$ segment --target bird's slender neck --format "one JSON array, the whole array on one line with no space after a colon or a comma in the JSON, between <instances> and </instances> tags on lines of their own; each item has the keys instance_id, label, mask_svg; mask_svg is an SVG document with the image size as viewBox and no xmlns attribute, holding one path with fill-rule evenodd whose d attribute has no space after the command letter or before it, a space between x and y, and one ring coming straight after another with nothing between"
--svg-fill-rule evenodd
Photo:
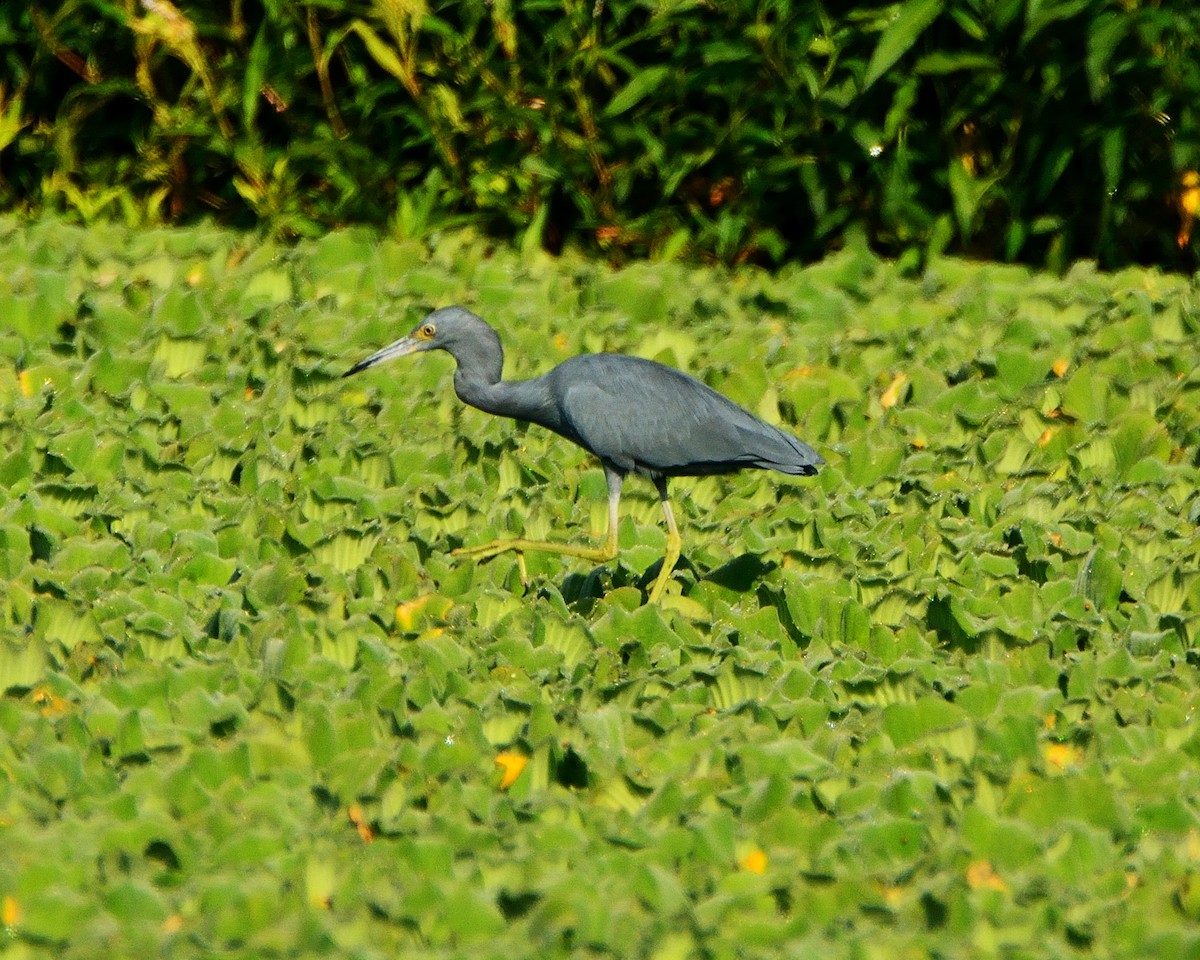
<instances>
[{"instance_id":1,"label":"bird's slender neck","mask_svg":"<svg viewBox=\"0 0 1200 960\"><path fill-rule=\"evenodd\" d=\"M457 338L443 346L455 359L457 367L454 377L455 392L466 403L477 406L476 399L485 397L491 387L500 382L502 375L504 360L503 348L499 338L493 330L481 321L477 322L470 335Z\"/></svg>"},{"instance_id":2,"label":"bird's slender neck","mask_svg":"<svg viewBox=\"0 0 1200 960\"><path fill-rule=\"evenodd\" d=\"M549 394L539 378L522 381L498 381L490 383L476 376L463 375L460 368L455 377L455 391L462 401L487 413L540 424L555 429L557 421L553 417Z\"/></svg>"},{"instance_id":3,"label":"bird's slender neck","mask_svg":"<svg viewBox=\"0 0 1200 960\"><path fill-rule=\"evenodd\" d=\"M454 379L455 392L463 402L488 413L536 423L554 428L554 424L549 421L551 406L547 390L539 378L526 381L502 381L504 355L499 339L488 327L486 333L466 342L456 343L451 351L457 363Z\"/></svg>"}]
</instances>

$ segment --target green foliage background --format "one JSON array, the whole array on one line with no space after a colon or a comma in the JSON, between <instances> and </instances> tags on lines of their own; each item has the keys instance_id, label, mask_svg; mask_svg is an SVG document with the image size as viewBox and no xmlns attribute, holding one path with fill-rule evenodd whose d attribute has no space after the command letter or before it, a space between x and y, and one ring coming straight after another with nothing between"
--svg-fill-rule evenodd
<instances>
[{"instance_id":1,"label":"green foliage background","mask_svg":"<svg viewBox=\"0 0 1200 960\"><path fill-rule=\"evenodd\" d=\"M1170 957L1200 958L1200 743L1198 739L1200 308L1192 282L1152 270L1072 266L1063 282L1016 266L968 265L945 251L1051 265L1193 264L1187 179L1197 169L1198 19L1194 4L948 0L856 4L575 2L487 3L68 0L0 5L0 208L0 417L0 956L503 957ZM338 374L435 305L461 301L497 324L512 352L508 374L528 377L581 350L631 350L681 367L815 444L830 462L812 483L754 474L676 483L686 553L661 609L642 604L665 543L653 492L630 483L612 566L530 555L527 593L512 558L455 564L449 550L506 534L584 539L604 527L604 478L594 462L558 438L461 407L444 356L427 356L343 383ZM741 268L684 267L680 254ZM745 263L791 263L766 275Z\"/></svg>"},{"instance_id":2,"label":"green foliage background","mask_svg":"<svg viewBox=\"0 0 1200 960\"><path fill-rule=\"evenodd\" d=\"M348 223L388 224L401 236L423 237L454 222L471 221L497 237L525 236L555 252L567 244L603 249L609 257L692 255L727 262L814 259L841 245L847 226L861 225L875 249L916 261L944 250L1065 267L1082 256L1110 266L1139 262L1194 267L1182 177L1197 170L1200 11L1186 0L1118 4L1103 0L923 0L826 5L779 0L427 3L423 0L236 0L227 4L68 0L54 5L15 3L0 8L0 207L63 211L85 222L116 216L133 227L212 215L229 224L309 237Z\"/></svg>"},{"instance_id":3,"label":"green foliage background","mask_svg":"<svg viewBox=\"0 0 1200 960\"><path fill-rule=\"evenodd\" d=\"M8 267L0 283L0 871L0 951L6 958L127 956L570 957L1200 957L1200 746L1195 727L1200 586L1198 302L1191 282L1146 270L1106 275L1080 264L1063 283L1019 268L937 259L917 281L853 243L837 258L772 274L663 265L612 270L572 257L494 252L470 232L446 232L434 246L348 231L286 247L207 227L182 232L22 223L0 220ZM603 477L594 463L564 440L465 408L451 395L449 359L431 354L343 382L347 365L402 332L425 302L467 302L496 323L511 349L509 375L529 376L580 350L628 349L681 366L816 444L830 463L811 483L755 474L676 483L686 556L662 609L641 603L664 541L653 491L632 482L620 531L623 557L608 568L531 555L532 589L523 596L513 559L454 564L448 550L507 532L583 539L604 525ZM495 761L503 753L530 758L507 790Z\"/></svg>"}]
</instances>

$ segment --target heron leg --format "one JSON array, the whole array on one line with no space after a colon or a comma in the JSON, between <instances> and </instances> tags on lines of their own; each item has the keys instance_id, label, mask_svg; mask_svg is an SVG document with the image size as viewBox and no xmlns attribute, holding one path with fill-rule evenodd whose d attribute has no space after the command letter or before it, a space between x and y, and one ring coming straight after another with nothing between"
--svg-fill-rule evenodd
<instances>
[{"instance_id":1,"label":"heron leg","mask_svg":"<svg viewBox=\"0 0 1200 960\"><path fill-rule=\"evenodd\" d=\"M659 495L668 531L666 551L659 573L648 597L650 604L658 602L680 556L682 542L668 497L666 478L656 478L655 482Z\"/></svg>"},{"instance_id":2,"label":"heron leg","mask_svg":"<svg viewBox=\"0 0 1200 960\"><path fill-rule=\"evenodd\" d=\"M623 474L605 465L605 473L608 490L608 529L604 543L596 547L562 543L522 539L499 539L484 544L458 548L451 552L451 556L487 559L505 552L516 552L519 558L526 551L545 552L581 558L599 562L608 562L616 558L618 551L617 534L619 505L623 480ZM525 580L523 559L519 559L523 582Z\"/></svg>"}]
</instances>

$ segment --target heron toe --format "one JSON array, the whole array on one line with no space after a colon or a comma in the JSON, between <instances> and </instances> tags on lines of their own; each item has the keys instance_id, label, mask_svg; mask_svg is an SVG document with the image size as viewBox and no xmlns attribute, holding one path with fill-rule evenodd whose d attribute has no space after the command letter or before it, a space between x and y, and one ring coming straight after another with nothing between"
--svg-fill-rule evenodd
<instances>
[{"instance_id":1,"label":"heron toe","mask_svg":"<svg viewBox=\"0 0 1200 960\"><path fill-rule=\"evenodd\" d=\"M519 554L529 551L545 552L591 560L598 562L608 562L615 558L618 553L615 534L608 537L603 545L597 547L521 539L504 539L473 546L466 546L454 549L450 555L456 557L480 559L488 559L505 552L515 552Z\"/></svg>"},{"instance_id":2,"label":"heron toe","mask_svg":"<svg viewBox=\"0 0 1200 960\"><path fill-rule=\"evenodd\" d=\"M665 555L658 575L648 597L648 603L658 603L675 568L681 553L682 538L676 530L671 530L668 534Z\"/></svg>"},{"instance_id":3,"label":"heron toe","mask_svg":"<svg viewBox=\"0 0 1200 960\"><path fill-rule=\"evenodd\" d=\"M521 552L521 548L513 546L514 541L498 540L478 545L460 547L450 551L450 556L460 558L489 559L504 552L510 551Z\"/></svg>"}]
</instances>

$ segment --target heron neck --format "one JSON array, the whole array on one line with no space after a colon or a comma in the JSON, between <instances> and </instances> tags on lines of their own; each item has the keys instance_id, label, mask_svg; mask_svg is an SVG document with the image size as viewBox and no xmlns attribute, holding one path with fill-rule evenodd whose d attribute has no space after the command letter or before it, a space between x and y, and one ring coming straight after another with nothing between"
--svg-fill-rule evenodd
<instances>
[{"instance_id":1,"label":"heron neck","mask_svg":"<svg viewBox=\"0 0 1200 960\"><path fill-rule=\"evenodd\" d=\"M539 378L523 381L490 381L485 377L464 375L460 366L454 381L456 393L462 401L487 413L535 423L556 430L557 424L549 392Z\"/></svg>"}]
</instances>

